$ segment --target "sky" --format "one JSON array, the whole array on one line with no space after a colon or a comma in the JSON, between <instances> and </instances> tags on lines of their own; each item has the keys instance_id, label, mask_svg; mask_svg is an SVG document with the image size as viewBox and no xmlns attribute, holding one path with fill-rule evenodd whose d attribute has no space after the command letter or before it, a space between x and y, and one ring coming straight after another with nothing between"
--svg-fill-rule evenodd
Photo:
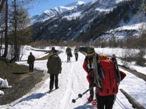
<instances>
[{"instance_id":1,"label":"sky","mask_svg":"<svg viewBox=\"0 0 146 109\"><path fill-rule=\"evenodd\" d=\"M90 104L92 103L87 103L87 99L89 96L89 92L80 98L76 100L76 103L71 103L72 99L76 99L78 96L78 94L82 94L84 91L88 89L88 83L86 78L87 74L86 73L83 69L82 67L85 56L83 54L79 53L79 59L80 60L76 61L75 60L74 54L70 61L72 62L67 63L66 60L66 55L65 51L66 47L54 47L58 50L60 50L63 52L59 54L62 62L62 71L60 75L59 76L59 89L56 90L50 93L46 93L49 91L49 75L47 72L47 66L46 68L47 59L45 60L36 60L34 66L36 69L45 71L43 73L46 75L42 82L36 85L32 91L15 101L9 104L5 105L0 105L0 109L53 109L96 109ZM131 73L119 67L121 71L125 72L126 73L126 77L124 79L120 84L119 89L123 89L141 104L146 108L146 104L145 99L146 101L146 82L143 80L137 77ZM27 62L26 61L28 56L31 51L37 59L48 55L46 52L37 51L41 49L34 48L30 46L25 46L23 51L23 55L22 59L23 60L16 63L28 66ZM132 106L120 90L119 90L118 94L117 94L113 109L132 109ZM117 55L117 57L122 57L123 53L126 49L116 48L95 48L96 53L102 53L108 55L112 55L113 53ZM131 68L132 68L139 71L140 72L145 74L146 68L144 67L136 66L132 63L130 63ZM46 47L42 50L51 50L51 47ZM119 58L117 63L122 64L120 59ZM74 49L75 48L72 48L72 54Z\"/></svg>"},{"instance_id":2,"label":"sky","mask_svg":"<svg viewBox=\"0 0 146 109\"><path fill-rule=\"evenodd\" d=\"M81 1L88 2L92 0L33 0L36 2L30 3L29 7L29 11L28 9L29 13L30 17L31 16L39 14L44 11L49 9L52 8L60 6L64 6L70 3L72 3L77 1Z\"/></svg>"}]
</instances>

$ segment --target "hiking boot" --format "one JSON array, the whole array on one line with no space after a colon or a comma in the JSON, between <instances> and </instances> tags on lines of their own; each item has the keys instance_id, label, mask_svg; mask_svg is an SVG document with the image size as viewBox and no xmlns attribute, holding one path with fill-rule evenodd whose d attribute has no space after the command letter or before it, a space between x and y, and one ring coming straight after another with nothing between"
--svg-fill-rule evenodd
<instances>
[{"instance_id":1,"label":"hiking boot","mask_svg":"<svg viewBox=\"0 0 146 109\"><path fill-rule=\"evenodd\" d=\"M93 101L93 95L90 95L88 99L88 103L89 102Z\"/></svg>"},{"instance_id":2,"label":"hiking boot","mask_svg":"<svg viewBox=\"0 0 146 109\"><path fill-rule=\"evenodd\" d=\"M54 88L57 89L59 89L59 87Z\"/></svg>"},{"instance_id":3,"label":"hiking boot","mask_svg":"<svg viewBox=\"0 0 146 109\"><path fill-rule=\"evenodd\" d=\"M50 93L52 92L52 89L51 89L47 92Z\"/></svg>"}]
</instances>

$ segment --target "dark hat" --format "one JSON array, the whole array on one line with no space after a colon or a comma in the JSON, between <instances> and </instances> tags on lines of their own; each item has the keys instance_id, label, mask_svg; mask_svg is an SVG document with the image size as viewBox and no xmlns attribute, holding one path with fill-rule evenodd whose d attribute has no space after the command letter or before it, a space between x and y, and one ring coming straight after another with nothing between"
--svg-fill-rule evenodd
<instances>
[{"instance_id":1,"label":"dark hat","mask_svg":"<svg viewBox=\"0 0 146 109\"><path fill-rule=\"evenodd\" d=\"M55 49L55 47L52 47L52 51L56 50Z\"/></svg>"},{"instance_id":2,"label":"dark hat","mask_svg":"<svg viewBox=\"0 0 146 109\"><path fill-rule=\"evenodd\" d=\"M88 54L93 53L95 52L94 48L90 47L89 48L88 46L87 51Z\"/></svg>"},{"instance_id":3,"label":"dark hat","mask_svg":"<svg viewBox=\"0 0 146 109\"><path fill-rule=\"evenodd\" d=\"M94 56L95 52L94 48L90 47L88 47L87 50L87 56L91 57Z\"/></svg>"}]
</instances>

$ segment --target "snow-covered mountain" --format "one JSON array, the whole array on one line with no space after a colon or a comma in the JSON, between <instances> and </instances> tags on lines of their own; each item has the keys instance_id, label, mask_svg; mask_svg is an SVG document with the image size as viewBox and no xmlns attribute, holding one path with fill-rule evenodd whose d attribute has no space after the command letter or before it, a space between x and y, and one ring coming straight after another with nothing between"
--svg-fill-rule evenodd
<instances>
[{"instance_id":1,"label":"snow-covered mountain","mask_svg":"<svg viewBox=\"0 0 146 109\"><path fill-rule=\"evenodd\" d=\"M145 11L140 11L143 1L144 0L93 0L87 3L80 1L76 1L78 2L71 3L65 6L54 7L54 8L47 10L40 14L32 17L33 33L33 39L36 40L46 40L50 39L57 40L66 40L87 41L92 40L92 41L97 39L100 37L107 38L105 39L109 38L114 35L113 34L119 38L127 37L129 34L133 36L135 36L140 33L143 28L145 28L146 22L146 16L144 12Z\"/></svg>"},{"instance_id":2,"label":"snow-covered mountain","mask_svg":"<svg viewBox=\"0 0 146 109\"><path fill-rule=\"evenodd\" d=\"M85 2L79 1L77 2L76 2L69 4L65 6L61 6L52 8L48 10L46 10L42 13L38 15L33 16L32 19L32 23L34 23L44 21L48 19L56 16L61 14L65 12L71 11L81 6L82 5L87 4Z\"/></svg>"}]
</instances>

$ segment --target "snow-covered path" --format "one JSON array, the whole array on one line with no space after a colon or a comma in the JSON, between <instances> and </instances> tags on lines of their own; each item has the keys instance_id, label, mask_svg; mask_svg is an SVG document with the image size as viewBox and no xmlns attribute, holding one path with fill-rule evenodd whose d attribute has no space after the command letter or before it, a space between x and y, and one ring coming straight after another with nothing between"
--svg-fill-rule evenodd
<instances>
[{"instance_id":1,"label":"snow-covered path","mask_svg":"<svg viewBox=\"0 0 146 109\"><path fill-rule=\"evenodd\" d=\"M37 89L32 92L13 102L11 104L0 106L0 109L50 109L93 109L92 105L85 102L87 102L87 98L89 95L89 93L86 94L81 98L76 101L76 103L72 103L72 99L78 98L78 94L83 92L88 89L88 83L86 79L87 73L83 70L82 66L83 62L85 56L79 53L79 60L77 61L76 62L74 57L72 57L71 62L67 63L66 60L66 56L65 52L64 52L59 55L61 57L62 63L62 71L60 75L59 76L59 89L56 90L50 93L46 93L49 89L49 74L46 73L48 77L44 80L42 85ZM143 80L138 78L132 74L120 68L123 71L127 74L126 78L121 82L120 87L121 88L125 90L144 106L146 107L146 101L145 103L146 97L146 84ZM118 95L117 93L117 98L113 108L116 109L132 109L131 105L122 93L119 91ZM40 60L35 62L35 68L42 70L44 70L44 72L48 71L47 70L46 66L47 60ZM21 64L27 65L26 62L23 61L18 63ZM38 54L43 55L43 52ZM66 49L62 49L63 52ZM37 54L35 50L35 54ZM30 53L25 53L28 54Z\"/></svg>"}]
</instances>

